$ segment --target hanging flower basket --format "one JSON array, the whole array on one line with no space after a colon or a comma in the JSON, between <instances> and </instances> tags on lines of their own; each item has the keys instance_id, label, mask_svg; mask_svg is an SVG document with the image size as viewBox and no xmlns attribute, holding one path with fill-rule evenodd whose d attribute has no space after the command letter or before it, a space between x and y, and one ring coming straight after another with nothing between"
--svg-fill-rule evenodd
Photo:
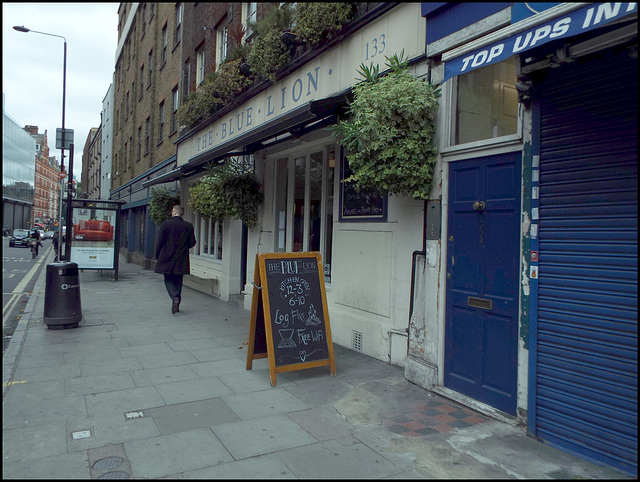
<instances>
[{"instance_id":1,"label":"hanging flower basket","mask_svg":"<svg viewBox=\"0 0 640 482\"><path fill-rule=\"evenodd\" d=\"M203 177L199 182L189 190L190 196L189 204L192 209L203 216L212 218L216 220L223 220L226 216L242 220L250 230L256 227L258 216L258 208L265 198L260 190L260 186L254 175L249 173L237 174L230 167L226 166Z\"/></svg>"}]
</instances>

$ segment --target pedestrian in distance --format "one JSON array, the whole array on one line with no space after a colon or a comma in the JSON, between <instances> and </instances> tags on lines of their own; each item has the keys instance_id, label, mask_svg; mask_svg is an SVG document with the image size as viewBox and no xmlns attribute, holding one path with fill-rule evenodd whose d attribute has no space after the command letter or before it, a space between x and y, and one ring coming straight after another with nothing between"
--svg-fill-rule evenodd
<instances>
[{"instance_id":1,"label":"pedestrian in distance","mask_svg":"<svg viewBox=\"0 0 640 482\"><path fill-rule=\"evenodd\" d=\"M179 311L183 282L183 276L190 273L189 249L196 244L193 224L183 220L184 208L178 204L172 207L171 219L164 221L159 229L156 245L156 263L155 272L164 275L164 282L168 293L172 301L171 311L173 315Z\"/></svg>"},{"instance_id":2,"label":"pedestrian in distance","mask_svg":"<svg viewBox=\"0 0 640 482\"><path fill-rule=\"evenodd\" d=\"M55 256L54 262L58 262L58 251L60 235L60 231L58 231L54 234L53 239L53 245ZM66 241L66 235L62 236L62 240L63 246Z\"/></svg>"}]
</instances>

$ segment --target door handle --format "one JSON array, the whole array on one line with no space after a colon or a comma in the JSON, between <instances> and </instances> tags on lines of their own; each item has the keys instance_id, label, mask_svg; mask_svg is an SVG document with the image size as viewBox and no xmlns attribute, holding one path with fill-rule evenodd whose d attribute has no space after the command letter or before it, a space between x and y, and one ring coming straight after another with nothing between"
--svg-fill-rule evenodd
<instances>
[{"instance_id":1,"label":"door handle","mask_svg":"<svg viewBox=\"0 0 640 482\"><path fill-rule=\"evenodd\" d=\"M477 211L481 211L485 209L485 202L483 201L477 201L473 203L473 209Z\"/></svg>"}]
</instances>

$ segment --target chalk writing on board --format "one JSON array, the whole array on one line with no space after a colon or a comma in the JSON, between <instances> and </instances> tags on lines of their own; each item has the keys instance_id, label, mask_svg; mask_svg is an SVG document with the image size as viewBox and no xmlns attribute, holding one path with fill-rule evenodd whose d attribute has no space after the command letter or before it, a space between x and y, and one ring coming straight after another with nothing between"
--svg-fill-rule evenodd
<instances>
[{"instance_id":1,"label":"chalk writing on board","mask_svg":"<svg viewBox=\"0 0 640 482\"><path fill-rule=\"evenodd\" d=\"M317 349L312 352L308 353L304 350L300 350L298 354L294 355L281 355L279 359L280 362L284 361L286 358L299 359L303 362L305 362L307 357L315 354L319 352L324 355L325 351L321 349Z\"/></svg>"},{"instance_id":2,"label":"chalk writing on board","mask_svg":"<svg viewBox=\"0 0 640 482\"><path fill-rule=\"evenodd\" d=\"M327 337L325 329L317 258L268 259L264 262L268 281L272 329L275 336L274 342L275 348L278 352L276 358L278 365L296 362L304 363L328 356Z\"/></svg>"}]
</instances>

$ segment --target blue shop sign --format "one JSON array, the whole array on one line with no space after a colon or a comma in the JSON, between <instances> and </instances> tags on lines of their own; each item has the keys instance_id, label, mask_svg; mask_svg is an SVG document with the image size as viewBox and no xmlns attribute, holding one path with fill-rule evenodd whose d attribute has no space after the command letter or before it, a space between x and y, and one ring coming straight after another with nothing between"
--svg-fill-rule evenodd
<instances>
[{"instance_id":1,"label":"blue shop sign","mask_svg":"<svg viewBox=\"0 0 640 482\"><path fill-rule=\"evenodd\" d=\"M608 3L592 4L568 13L563 16L553 19L518 33L512 36L445 62L444 82L453 77L483 67L503 61L514 55L559 39L571 37L594 29L633 13L637 12L637 3Z\"/></svg>"}]
</instances>

